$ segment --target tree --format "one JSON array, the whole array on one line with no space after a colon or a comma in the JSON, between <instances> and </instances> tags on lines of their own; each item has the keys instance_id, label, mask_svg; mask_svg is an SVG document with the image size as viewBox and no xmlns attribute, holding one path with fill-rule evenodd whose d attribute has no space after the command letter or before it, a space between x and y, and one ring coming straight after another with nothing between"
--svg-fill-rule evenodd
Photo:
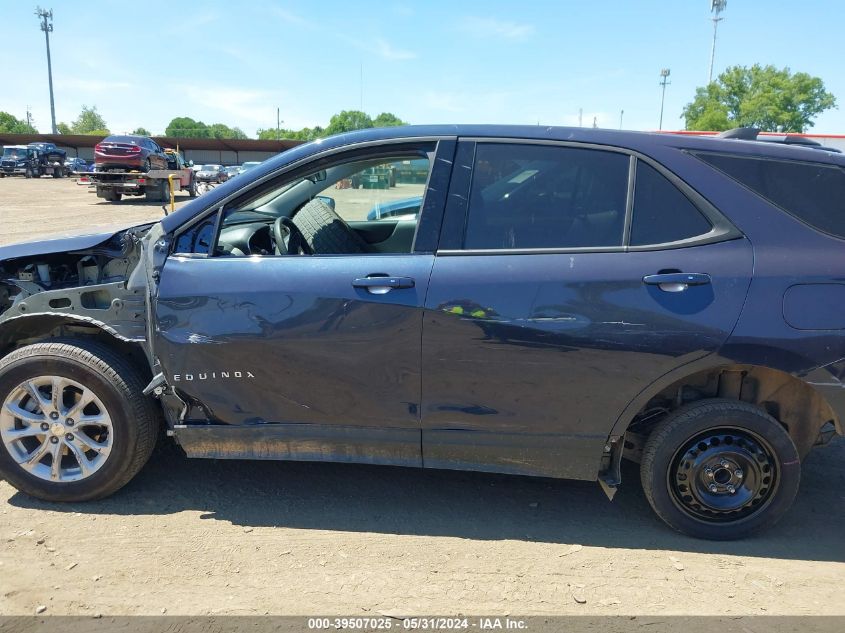
<instances>
[{"instance_id":1,"label":"tree","mask_svg":"<svg viewBox=\"0 0 845 633\"><path fill-rule=\"evenodd\" d=\"M328 127L316 126L312 128L304 128L300 130L267 128L256 130L257 138L264 140L287 139L305 141L312 141L329 135L361 129L376 127L386 127L408 125L392 113L381 113L373 120L364 112L351 110L353 111L343 111L331 117Z\"/></svg>"},{"instance_id":2,"label":"tree","mask_svg":"<svg viewBox=\"0 0 845 633\"><path fill-rule=\"evenodd\" d=\"M210 138L211 134L207 125L200 121L196 121L189 117L178 117L171 120L165 130L165 135L169 137L196 138Z\"/></svg>"},{"instance_id":3,"label":"tree","mask_svg":"<svg viewBox=\"0 0 845 633\"><path fill-rule=\"evenodd\" d=\"M223 123L216 123L208 125L201 121L197 121L189 117L178 117L171 120L165 130L165 135L174 137L191 138L245 139L250 137L243 130L237 127L231 128Z\"/></svg>"},{"instance_id":4,"label":"tree","mask_svg":"<svg viewBox=\"0 0 845 633\"><path fill-rule=\"evenodd\" d=\"M215 123L208 127L211 138L224 139L244 139L249 137L239 128L230 128L226 125L221 123Z\"/></svg>"},{"instance_id":5,"label":"tree","mask_svg":"<svg viewBox=\"0 0 845 633\"><path fill-rule=\"evenodd\" d=\"M373 128L373 120L365 113L360 111L350 110L348 111L343 111L331 117L328 127L326 129L326 135L332 135L355 130Z\"/></svg>"},{"instance_id":6,"label":"tree","mask_svg":"<svg viewBox=\"0 0 845 633\"><path fill-rule=\"evenodd\" d=\"M821 79L805 73L792 73L788 68L778 69L771 65L763 66L756 64L751 67L738 66L730 67L708 86L697 88L695 98L682 110L687 130L724 130L736 127L755 127L764 131L802 132L813 126L815 117L826 110L836 107L835 97L826 90Z\"/></svg>"},{"instance_id":7,"label":"tree","mask_svg":"<svg viewBox=\"0 0 845 633\"><path fill-rule=\"evenodd\" d=\"M70 126L67 123L61 122L57 124L57 129L60 134L68 135L73 133Z\"/></svg>"},{"instance_id":8,"label":"tree","mask_svg":"<svg viewBox=\"0 0 845 633\"><path fill-rule=\"evenodd\" d=\"M83 105L79 117L70 125L71 132L75 134L96 135L105 136L110 133L103 117L97 111L96 106L89 107Z\"/></svg>"},{"instance_id":9,"label":"tree","mask_svg":"<svg viewBox=\"0 0 845 633\"><path fill-rule=\"evenodd\" d=\"M378 115L373 121L373 127L390 127L407 125L407 122L403 121L393 114L385 112Z\"/></svg>"},{"instance_id":10,"label":"tree","mask_svg":"<svg viewBox=\"0 0 845 633\"><path fill-rule=\"evenodd\" d=\"M138 127L131 133L134 135L145 136L150 138L151 134L146 128L142 127Z\"/></svg>"},{"instance_id":11,"label":"tree","mask_svg":"<svg viewBox=\"0 0 845 633\"><path fill-rule=\"evenodd\" d=\"M304 141L310 141L324 137L326 133L325 129L319 126L312 128L304 128L298 131L282 128L277 131L276 128L258 129L256 133L258 138L264 140L288 139Z\"/></svg>"},{"instance_id":12,"label":"tree","mask_svg":"<svg viewBox=\"0 0 845 633\"><path fill-rule=\"evenodd\" d=\"M25 134L37 133L37 131L34 127L23 120L18 119L9 113L0 111L0 132L4 133Z\"/></svg>"}]
</instances>

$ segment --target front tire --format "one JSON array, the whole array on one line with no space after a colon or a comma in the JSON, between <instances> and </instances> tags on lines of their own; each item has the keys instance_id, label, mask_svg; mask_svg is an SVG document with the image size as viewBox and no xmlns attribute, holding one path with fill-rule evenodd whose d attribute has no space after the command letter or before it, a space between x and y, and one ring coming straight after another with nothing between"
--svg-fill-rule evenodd
<instances>
[{"instance_id":1,"label":"front tire","mask_svg":"<svg viewBox=\"0 0 845 633\"><path fill-rule=\"evenodd\" d=\"M144 385L139 372L127 360L100 343L87 340L56 340L52 342L32 344L15 350L0 361L0 475L17 489L31 496L48 501L74 502L104 498L125 485L145 464L155 445L159 419L152 401L142 393Z\"/></svg>"},{"instance_id":2,"label":"front tire","mask_svg":"<svg viewBox=\"0 0 845 633\"><path fill-rule=\"evenodd\" d=\"M730 540L744 537L779 520L790 507L796 495L800 480L800 458L792 440L780 423L760 408L745 402L720 399L705 399L686 405L671 413L653 430L645 446L641 466L641 481L648 501L659 517L672 528L694 537L715 540Z\"/></svg>"}]
</instances>

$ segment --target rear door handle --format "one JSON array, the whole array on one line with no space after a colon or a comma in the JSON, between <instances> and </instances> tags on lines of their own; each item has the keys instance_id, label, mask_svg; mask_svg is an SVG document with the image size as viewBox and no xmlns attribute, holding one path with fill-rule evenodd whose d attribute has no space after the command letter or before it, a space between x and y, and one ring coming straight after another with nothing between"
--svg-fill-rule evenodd
<instances>
[{"instance_id":1,"label":"rear door handle","mask_svg":"<svg viewBox=\"0 0 845 633\"><path fill-rule=\"evenodd\" d=\"M690 286L706 285L712 283L709 274L703 273L665 273L643 276L643 282L648 285L656 285L662 290L668 292L680 292L684 291Z\"/></svg>"},{"instance_id":2,"label":"rear door handle","mask_svg":"<svg viewBox=\"0 0 845 633\"><path fill-rule=\"evenodd\" d=\"M397 277L378 275L371 275L367 277L355 279L352 283L353 287L358 288L365 289L372 294L385 294L394 289L402 289L413 288L415 285L415 279L407 277Z\"/></svg>"}]
</instances>

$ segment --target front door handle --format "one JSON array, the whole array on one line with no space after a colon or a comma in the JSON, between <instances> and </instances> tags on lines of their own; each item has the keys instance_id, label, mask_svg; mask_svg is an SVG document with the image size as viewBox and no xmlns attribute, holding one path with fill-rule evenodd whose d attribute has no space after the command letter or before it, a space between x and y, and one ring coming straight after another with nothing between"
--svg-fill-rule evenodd
<instances>
[{"instance_id":1,"label":"front door handle","mask_svg":"<svg viewBox=\"0 0 845 633\"><path fill-rule=\"evenodd\" d=\"M712 283L709 274L703 273L686 273L679 272L675 273L665 273L643 276L643 282L648 285L656 285L662 290L668 292L680 292L684 291L690 286L704 285Z\"/></svg>"},{"instance_id":2,"label":"front door handle","mask_svg":"<svg viewBox=\"0 0 845 633\"><path fill-rule=\"evenodd\" d=\"M394 289L402 289L413 288L415 285L415 279L407 277L396 277L381 275L371 275L367 277L355 279L352 283L353 287L367 290L370 294L385 294Z\"/></svg>"}]
</instances>

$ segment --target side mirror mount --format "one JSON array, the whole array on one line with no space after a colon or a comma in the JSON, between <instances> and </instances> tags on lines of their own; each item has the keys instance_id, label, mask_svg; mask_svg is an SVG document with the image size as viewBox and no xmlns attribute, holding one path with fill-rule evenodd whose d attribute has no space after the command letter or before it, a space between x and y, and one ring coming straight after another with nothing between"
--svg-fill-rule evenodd
<instances>
[{"instance_id":1,"label":"side mirror mount","mask_svg":"<svg viewBox=\"0 0 845 633\"><path fill-rule=\"evenodd\" d=\"M326 180L326 170L321 170L308 176L307 179L313 183L322 182Z\"/></svg>"}]
</instances>

